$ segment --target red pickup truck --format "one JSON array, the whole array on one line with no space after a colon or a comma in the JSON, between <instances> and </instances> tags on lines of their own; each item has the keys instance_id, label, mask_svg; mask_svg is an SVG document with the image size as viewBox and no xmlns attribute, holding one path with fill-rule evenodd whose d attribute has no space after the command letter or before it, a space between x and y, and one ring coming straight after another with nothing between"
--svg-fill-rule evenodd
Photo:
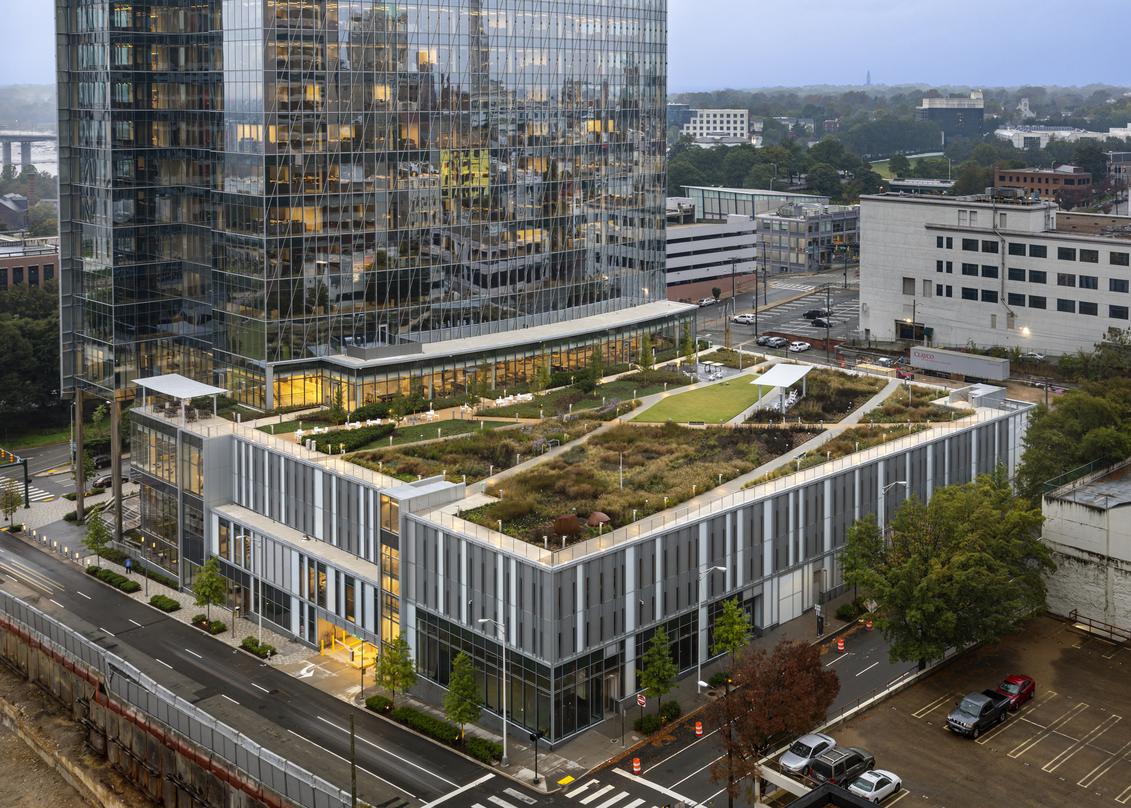
<instances>
[{"instance_id":1,"label":"red pickup truck","mask_svg":"<svg viewBox=\"0 0 1131 808\"><path fill-rule=\"evenodd\" d=\"M1006 677L997 688L997 692L1007 697L1010 702L1010 710L1015 711L1022 705L1035 696L1035 680L1030 676L1019 674L1015 674Z\"/></svg>"}]
</instances>

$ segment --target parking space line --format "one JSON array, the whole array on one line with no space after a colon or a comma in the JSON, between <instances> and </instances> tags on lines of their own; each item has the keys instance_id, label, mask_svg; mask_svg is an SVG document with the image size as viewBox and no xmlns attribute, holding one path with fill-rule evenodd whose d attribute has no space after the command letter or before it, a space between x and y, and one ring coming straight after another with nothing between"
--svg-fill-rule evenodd
<instances>
[{"instance_id":1,"label":"parking space line","mask_svg":"<svg viewBox=\"0 0 1131 808\"><path fill-rule=\"evenodd\" d=\"M919 718L923 718L928 714L942 705L951 698L951 694L947 693L922 707L911 715L914 717Z\"/></svg>"},{"instance_id":2,"label":"parking space line","mask_svg":"<svg viewBox=\"0 0 1131 808\"><path fill-rule=\"evenodd\" d=\"M1060 716L1048 724L1043 731L1035 734L1016 746L1008 753L1009 757L1016 759L1035 746L1062 726L1087 709L1089 705L1083 702L1079 702Z\"/></svg>"},{"instance_id":3,"label":"parking space line","mask_svg":"<svg viewBox=\"0 0 1131 808\"><path fill-rule=\"evenodd\" d=\"M682 747L675 752L663 758L656 763L644 769L643 772L645 774L682 753L690 749L697 744L705 740L718 732L718 729L715 729L692 742L692 743Z\"/></svg>"},{"instance_id":4,"label":"parking space line","mask_svg":"<svg viewBox=\"0 0 1131 808\"><path fill-rule=\"evenodd\" d=\"M1097 738L1121 720L1122 716L1111 714L1106 719L1068 747L1042 767L1043 771L1053 772L1061 765L1092 740Z\"/></svg>"},{"instance_id":5,"label":"parking space line","mask_svg":"<svg viewBox=\"0 0 1131 808\"><path fill-rule=\"evenodd\" d=\"M902 799L911 793L905 788L901 788L899 794L893 799L891 799L886 803L889 807L900 801Z\"/></svg>"},{"instance_id":6,"label":"parking space line","mask_svg":"<svg viewBox=\"0 0 1131 808\"><path fill-rule=\"evenodd\" d=\"M1045 705L1057 695L1056 691L1047 691L1044 699L1031 704L1019 713L1014 720L1006 722L975 741L978 744L983 745L996 736L1012 726L1016 726L1020 722L1025 722L1031 724L1045 730L1045 726L1032 721L1026 717L1039 707Z\"/></svg>"},{"instance_id":7,"label":"parking space line","mask_svg":"<svg viewBox=\"0 0 1131 808\"><path fill-rule=\"evenodd\" d=\"M860 676L879 665L879 660L871 665L855 674L856 678Z\"/></svg>"},{"instance_id":8,"label":"parking space line","mask_svg":"<svg viewBox=\"0 0 1131 808\"><path fill-rule=\"evenodd\" d=\"M1088 788L1097 780L1101 777L1119 761L1122 755L1125 759L1131 759L1131 755L1126 754L1131 747L1131 741L1128 741L1114 753L1095 767L1078 781L1077 785Z\"/></svg>"},{"instance_id":9,"label":"parking space line","mask_svg":"<svg viewBox=\"0 0 1131 808\"><path fill-rule=\"evenodd\" d=\"M1122 804L1127 804L1130 799L1131 801L1131 786L1128 786L1119 796L1115 798L1115 802Z\"/></svg>"}]
</instances>

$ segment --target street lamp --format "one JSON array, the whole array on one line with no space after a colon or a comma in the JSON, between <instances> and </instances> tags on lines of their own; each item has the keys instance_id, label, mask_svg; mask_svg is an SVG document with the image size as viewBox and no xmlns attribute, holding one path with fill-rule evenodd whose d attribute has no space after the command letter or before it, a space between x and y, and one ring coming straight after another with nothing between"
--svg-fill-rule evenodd
<instances>
[{"instance_id":1,"label":"street lamp","mask_svg":"<svg viewBox=\"0 0 1131 808\"><path fill-rule=\"evenodd\" d=\"M726 568L722 566L715 566L701 571L699 577L699 599L701 604L705 603L704 590L704 583L706 576L715 571L726 571ZM697 649L697 694L701 693L702 689L705 685L702 679L702 660L703 656L702 647L702 643L700 643L700 648ZM700 631L705 637L705 625L700 624Z\"/></svg>"},{"instance_id":2,"label":"street lamp","mask_svg":"<svg viewBox=\"0 0 1131 808\"><path fill-rule=\"evenodd\" d=\"M481 618L477 621L480 625L491 623L496 627L498 640L500 639L502 663L501 667L502 685L502 745L503 749L500 762L503 767L510 765L507 751L507 704L506 643L506 628L503 622L490 618Z\"/></svg>"},{"instance_id":3,"label":"street lamp","mask_svg":"<svg viewBox=\"0 0 1131 808\"><path fill-rule=\"evenodd\" d=\"M886 532L885 524L886 520L886 496L889 490L898 485L908 488L909 484L906 480L896 480L882 487L878 498L879 524L882 533Z\"/></svg>"}]
</instances>

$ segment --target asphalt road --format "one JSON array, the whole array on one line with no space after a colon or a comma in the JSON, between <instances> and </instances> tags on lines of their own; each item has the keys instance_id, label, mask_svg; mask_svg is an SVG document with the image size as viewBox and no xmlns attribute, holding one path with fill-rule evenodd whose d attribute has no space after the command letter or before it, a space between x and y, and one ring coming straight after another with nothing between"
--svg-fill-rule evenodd
<instances>
[{"instance_id":1,"label":"asphalt road","mask_svg":"<svg viewBox=\"0 0 1131 808\"><path fill-rule=\"evenodd\" d=\"M139 669L266 746L321 776L341 768L349 755L348 715L351 708L337 699L228 646L217 643L199 631L117 593L83 573L78 567L59 561L17 540L5 540L0 550L0 587L10 588L13 581L36 592L26 600L136 665ZM482 767L360 710L355 710L360 793L368 802L392 808L429 802L488 774ZM507 783L496 777L498 790ZM333 781L344 784L349 781L327 776Z\"/></svg>"}]
</instances>

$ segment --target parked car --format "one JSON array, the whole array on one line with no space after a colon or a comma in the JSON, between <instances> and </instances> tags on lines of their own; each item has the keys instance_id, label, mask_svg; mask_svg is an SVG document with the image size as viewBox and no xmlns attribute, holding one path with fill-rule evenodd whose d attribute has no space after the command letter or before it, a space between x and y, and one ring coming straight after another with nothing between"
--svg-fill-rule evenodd
<instances>
[{"instance_id":1,"label":"parked car","mask_svg":"<svg viewBox=\"0 0 1131 808\"><path fill-rule=\"evenodd\" d=\"M698 301L698 306L701 307L717 304L718 301L713 297L709 297L707 298L703 298Z\"/></svg>"},{"instance_id":2,"label":"parked car","mask_svg":"<svg viewBox=\"0 0 1131 808\"><path fill-rule=\"evenodd\" d=\"M811 325L818 328L830 328L834 325L831 320L823 317L819 317L812 320Z\"/></svg>"},{"instance_id":3,"label":"parked car","mask_svg":"<svg viewBox=\"0 0 1131 808\"><path fill-rule=\"evenodd\" d=\"M830 314L829 310L821 308L807 310L803 315L804 318L809 319L828 317Z\"/></svg>"},{"instance_id":4,"label":"parked car","mask_svg":"<svg viewBox=\"0 0 1131 808\"><path fill-rule=\"evenodd\" d=\"M766 343L768 347L775 348L782 348L788 346L790 343L788 339L776 336L774 337L770 337Z\"/></svg>"},{"instance_id":5,"label":"parked car","mask_svg":"<svg viewBox=\"0 0 1131 808\"><path fill-rule=\"evenodd\" d=\"M894 367L896 364L896 359L889 357L880 357L876 360L876 364L881 367L890 368Z\"/></svg>"},{"instance_id":6,"label":"parked car","mask_svg":"<svg viewBox=\"0 0 1131 808\"><path fill-rule=\"evenodd\" d=\"M744 313L736 315L732 318L732 322L738 324L753 324L755 320L754 314Z\"/></svg>"},{"instance_id":7,"label":"parked car","mask_svg":"<svg viewBox=\"0 0 1131 808\"><path fill-rule=\"evenodd\" d=\"M819 783L845 784L852 781L862 773L873 768L875 764L874 756L862 749L855 747L836 747L821 753L815 758L809 769L809 777Z\"/></svg>"},{"instance_id":8,"label":"parked car","mask_svg":"<svg viewBox=\"0 0 1131 808\"><path fill-rule=\"evenodd\" d=\"M818 733L812 733L799 737L779 759L779 765L783 770L797 774L802 774L807 771L815 758L825 751L836 747L836 741L830 736Z\"/></svg>"},{"instance_id":9,"label":"parked car","mask_svg":"<svg viewBox=\"0 0 1131 808\"><path fill-rule=\"evenodd\" d=\"M803 341L796 341L789 343L789 352L803 352L808 350L812 347L810 343Z\"/></svg>"},{"instance_id":10,"label":"parked car","mask_svg":"<svg viewBox=\"0 0 1131 808\"><path fill-rule=\"evenodd\" d=\"M1020 354L1019 359L1027 361L1042 361L1046 358L1043 354L1036 352L1025 352Z\"/></svg>"},{"instance_id":11,"label":"parked car","mask_svg":"<svg viewBox=\"0 0 1131 808\"><path fill-rule=\"evenodd\" d=\"M764 346L768 345L770 340L774 338L764 335L758 335L755 341L758 346Z\"/></svg>"},{"instance_id":12,"label":"parked car","mask_svg":"<svg viewBox=\"0 0 1131 808\"><path fill-rule=\"evenodd\" d=\"M92 461L95 469L108 468L111 464L111 456L108 454L101 454L93 457Z\"/></svg>"},{"instance_id":13,"label":"parked car","mask_svg":"<svg viewBox=\"0 0 1131 808\"><path fill-rule=\"evenodd\" d=\"M1011 711L1016 711L1020 706L1034 698L1036 689L1035 681L1032 677L1021 674L1015 674L1006 677L997 688L997 692L1009 698Z\"/></svg>"},{"instance_id":14,"label":"parked car","mask_svg":"<svg viewBox=\"0 0 1131 808\"><path fill-rule=\"evenodd\" d=\"M947 716L947 726L951 731L977 738L984 731L1004 721L1009 713L1011 703L1008 697L992 690L985 690L980 693L970 693L957 703L956 708Z\"/></svg>"},{"instance_id":15,"label":"parked car","mask_svg":"<svg viewBox=\"0 0 1131 808\"><path fill-rule=\"evenodd\" d=\"M91 484L94 487L109 488L112 486L113 478L113 474L103 474L94 479ZM123 475L121 479L124 485L130 481L128 476Z\"/></svg>"},{"instance_id":16,"label":"parked car","mask_svg":"<svg viewBox=\"0 0 1131 808\"><path fill-rule=\"evenodd\" d=\"M887 770L874 769L864 772L849 784L848 790L864 799L874 803L878 803L901 790L901 781L899 777Z\"/></svg>"},{"instance_id":17,"label":"parked car","mask_svg":"<svg viewBox=\"0 0 1131 808\"><path fill-rule=\"evenodd\" d=\"M903 380L913 380L915 376L913 371L905 368L898 368L896 371L896 378Z\"/></svg>"}]
</instances>

